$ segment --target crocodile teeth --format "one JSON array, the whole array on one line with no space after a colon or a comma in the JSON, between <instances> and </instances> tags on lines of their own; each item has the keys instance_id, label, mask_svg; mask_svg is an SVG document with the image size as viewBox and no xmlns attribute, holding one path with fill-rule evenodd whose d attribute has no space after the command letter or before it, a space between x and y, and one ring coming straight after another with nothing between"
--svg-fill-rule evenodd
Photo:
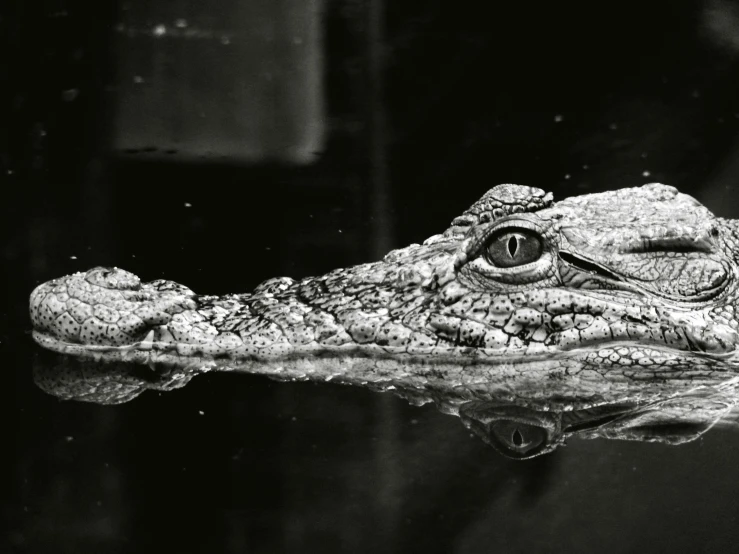
<instances>
[{"instance_id":1,"label":"crocodile teeth","mask_svg":"<svg viewBox=\"0 0 739 554\"><path fill-rule=\"evenodd\" d=\"M148 357L147 364L152 371L156 371L158 370L158 366L157 365L161 360L160 356L155 352L151 352Z\"/></svg>"},{"instance_id":2,"label":"crocodile teeth","mask_svg":"<svg viewBox=\"0 0 739 554\"><path fill-rule=\"evenodd\" d=\"M162 342L170 344L175 342L174 336L172 334L165 326L161 326L157 329L158 333L158 342Z\"/></svg>"},{"instance_id":3,"label":"crocodile teeth","mask_svg":"<svg viewBox=\"0 0 739 554\"><path fill-rule=\"evenodd\" d=\"M152 328L144 338L138 345L139 349L144 350L151 350L153 346L154 336L154 331Z\"/></svg>"}]
</instances>

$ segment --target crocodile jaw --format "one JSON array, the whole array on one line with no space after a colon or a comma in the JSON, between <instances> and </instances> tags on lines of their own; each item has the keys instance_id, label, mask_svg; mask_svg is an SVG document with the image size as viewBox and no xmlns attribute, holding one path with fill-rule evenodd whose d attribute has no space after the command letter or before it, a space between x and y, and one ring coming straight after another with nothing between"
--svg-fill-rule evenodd
<instances>
[{"instance_id":1,"label":"crocodile jaw","mask_svg":"<svg viewBox=\"0 0 739 554\"><path fill-rule=\"evenodd\" d=\"M31 293L33 339L48 350L102 362L121 362L195 369L201 371L217 369L257 373L280 379L331 381L393 391L417 403L435 401L454 413L458 405L469 400L522 400L545 406L586 406L636 397L647 399L671 391L675 393L726 378L735 337L723 327L709 328L701 317L685 312L672 339L683 350L664 344L647 323L665 325L665 314L630 310L642 318L641 330L633 320L623 331L623 341L613 339L623 321L613 315L625 312L627 306L608 304L592 292L583 297L567 296L569 302L588 302L592 316L566 319L569 325L559 324L560 333L551 333L546 341L526 340L525 333L533 337L542 324L524 326L532 317L531 299L517 295L520 307L506 301L508 325L516 325L513 336L499 349L476 346L478 338L464 330L471 320L460 316L475 311L468 299L475 294L462 294L453 282L436 314L426 313L427 328L436 330L435 343L410 342L406 334L401 344L364 340L366 330L352 325L330 328L313 327L311 341L301 341L306 331L293 326L294 334L279 332L271 338L257 326L260 316L244 319L245 306L280 307L283 315L290 317L289 303L296 303L301 290L314 286L314 280L298 283L286 279L270 280L251 294L219 298L198 296L183 286L167 281L141 282L136 276L118 269L98 268L45 283ZM592 323L599 317L605 323L612 319L608 334ZM255 323L239 330L232 326L234 321ZM699 352L689 350L700 338L704 347ZM577 327L588 321L589 336ZM632 340L637 332L642 333L641 343ZM353 322L356 314L350 312L346 319ZM451 333L456 341L444 340ZM366 265L358 272L366 274Z\"/></svg>"}]
</instances>

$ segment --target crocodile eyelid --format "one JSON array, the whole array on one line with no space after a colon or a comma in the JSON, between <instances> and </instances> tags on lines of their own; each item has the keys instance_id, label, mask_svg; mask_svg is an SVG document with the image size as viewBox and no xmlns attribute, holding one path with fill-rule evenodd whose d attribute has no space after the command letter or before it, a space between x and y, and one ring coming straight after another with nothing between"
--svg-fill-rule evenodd
<instances>
[{"instance_id":1,"label":"crocodile eyelid","mask_svg":"<svg viewBox=\"0 0 739 554\"><path fill-rule=\"evenodd\" d=\"M529 218L524 214L515 214L493 222L473 228L461 248L455 262L455 267L458 269L482 255L484 249L488 241L493 234L509 230L521 229L536 233L541 240L544 251L551 250L551 243L547 238L541 224ZM490 266L504 273L516 273L538 262L534 261L529 264L508 268L501 268Z\"/></svg>"},{"instance_id":2,"label":"crocodile eyelid","mask_svg":"<svg viewBox=\"0 0 739 554\"><path fill-rule=\"evenodd\" d=\"M521 216L523 214L516 214L479 227L473 230L470 242L467 244L465 249L467 258L470 259L478 255L489 239L494 234L506 230L511 230L522 229L534 232L539 235L543 243L548 244L542 226L537 222Z\"/></svg>"}]
</instances>

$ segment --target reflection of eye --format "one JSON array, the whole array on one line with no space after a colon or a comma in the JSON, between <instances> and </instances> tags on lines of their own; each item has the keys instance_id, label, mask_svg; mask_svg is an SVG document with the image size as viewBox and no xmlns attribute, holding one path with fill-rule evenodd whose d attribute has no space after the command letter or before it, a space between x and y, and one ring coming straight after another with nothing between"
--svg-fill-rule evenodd
<instances>
[{"instance_id":1,"label":"reflection of eye","mask_svg":"<svg viewBox=\"0 0 739 554\"><path fill-rule=\"evenodd\" d=\"M540 258L543 252L543 245L540 237L532 231L525 229L506 229L501 232L493 234L487 243L484 254L488 262L497 267L506 268L519 266L534 262Z\"/></svg>"},{"instance_id":2,"label":"reflection of eye","mask_svg":"<svg viewBox=\"0 0 739 554\"><path fill-rule=\"evenodd\" d=\"M546 430L537 426L511 420L498 420L491 423L488 427L490 438L495 440L498 446L506 451L507 454L516 457L533 455L541 446L546 446L548 437Z\"/></svg>"}]
</instances>

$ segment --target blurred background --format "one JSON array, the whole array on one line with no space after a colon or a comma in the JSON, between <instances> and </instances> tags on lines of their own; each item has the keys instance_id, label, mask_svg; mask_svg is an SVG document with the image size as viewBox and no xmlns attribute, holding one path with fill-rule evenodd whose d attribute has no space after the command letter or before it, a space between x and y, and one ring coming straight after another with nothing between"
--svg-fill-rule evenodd
<instances>
[{"instance_id":1,"label":"blurred background","mask_svg":"<svg viewBox=\"0 0 739 554\"><path fill-rule=\"evenodd\" d=\"M150 393L118 407L58 401L32 385L31 369L38 352L29 335L28 293L42 281L98 265L120 266L148 280L166 277L202 293L247 292L266 278L282 275L298 278L380 258L385 252L443 231L453 219L495 184L511 182L545 188L557 198L659 181L679 187L722 217L739 217L735 183L739 170L739 5L723 0L532 3L417 0L168 0L5 0L0 6L0 243L6 293L0 307L0 354L4 373L5 479L1 552L108 553L149 552L530 552L737 551L739 433L717 430L683 447L601 441L576 441L551 455L526 462L507 461L466 431L458 420L393 397L336 385L282 384L248 375L205 375L173 393Z\"/></svg>"}]
</instances>

